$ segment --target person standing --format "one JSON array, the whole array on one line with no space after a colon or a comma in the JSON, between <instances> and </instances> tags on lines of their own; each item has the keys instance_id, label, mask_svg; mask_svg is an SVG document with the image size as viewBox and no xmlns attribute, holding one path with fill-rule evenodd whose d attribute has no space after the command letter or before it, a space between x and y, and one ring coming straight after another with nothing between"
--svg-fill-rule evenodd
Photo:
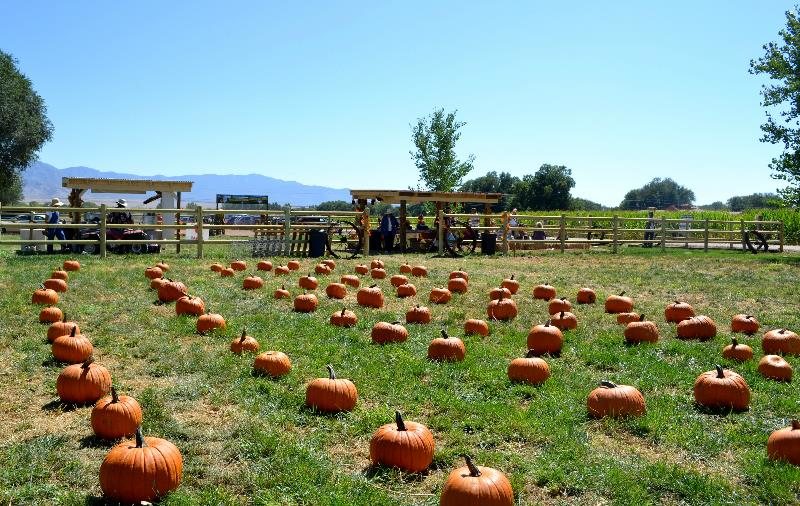
<instances>
[{"instance_id":1,"label":"person standing","mask_svg":"<svg viewBox=\"0 0 800 506\"><path fill-rule=\"evenodd\" d=\"M646 230L644 236L644 242L643 246L649 248L653 246L653 242L655 235L656 222L654 218L654 211L650 210L647 215L648 219L645 226Z\"/></svg>"},{"instance_id":2,"label":"person standing","mask_svg":"<svg viewBox=\"0 0 800 506\"><path fill-rule=\"evenodd\" d=\"M382 218L380 224L380 231L383 238L384 250L388 253L392 252L395 236L399 227L399 223L396 217L387 209Z\"/></svg>"},{"instance_id":3,"label":"person standing","mask_svg":"<svg viewBox=\"0 0 800 506\"><path fill-rule=\"evenodd\" d=\"M47 217L46 223L51 225L60 223L60 214L58 209L64 205L59 198L53 198L51 200L50 207L56 208L48 214ZM48 241L51 241L55 238L62 242L66 240L65 234L63 229L59 227L48 227L45 232ZM53 243L47 243L47 253L53 253ZM62 243L61 246L61 251L65 251L66 245Z\"/></svg>"}]
</instances>

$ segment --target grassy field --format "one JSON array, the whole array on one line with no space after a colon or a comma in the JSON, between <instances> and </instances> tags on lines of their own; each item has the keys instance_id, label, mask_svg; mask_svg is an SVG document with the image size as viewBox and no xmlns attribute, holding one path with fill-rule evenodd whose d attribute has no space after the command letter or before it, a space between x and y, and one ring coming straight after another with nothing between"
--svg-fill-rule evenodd
<instances>
[{"instance_id":1,"label":"grassy field","mask_svg":"<svg viewBox=\"0 0 800 506\"><path fill-rule=\"evenodd\" d=\"M798 257L731 252L649 251L630 249L619 255L586 252L456 260L397 256L383 257L391 274L404 260L428 265L430 277L416 282L423 305L431 288L445 284L449 271L463 267L470 273L470 292L433 309L434 323L410 327L407 343L373 346L368 335L375 321L399 319L414 301L396 299L387 279L380 282L389 303L382 311L357 308L353 290L344 303L360 317L357 327L344 330L328 325L328 318L343 302L326 299L322 290L329 280L353 271L356 261L340 261L332 276L321 276L320 306L315 314L293 314L290 301L273 301L272 290L283 282L296 294L298 273L283 279L265 273L266 288L251 293L241 290L242 275L221 279L207 268L214 258L165 257L172 267L171 274L228 320L227 332L210 336L195 335L193 318L175 317L173 305L158 306L142 271L155 257L81 258L83 269L71 276L70 287L59 305L94 343L97 360L109 368L118 390L136 397L144 407L144 433L170 439L181 449L185 463L183 485L163 504L436 504L445 478L467 452L480 464L499 468L510 478L519 504L787 504L800 502L800 469L766 460L767 435L800 414L797 384L762 380L754 362L735 364L722 360L720 350L729 340L728 324L734 312L756 314L765 330L781 326L799 330ZM54 382L62 365L53 362L37 308L29 303L31 292L63 257L18 257L3 249L0 258L0 498L2 504L100 504L98 468L110 445L94 438L88 421L90 408L63 409L57 401ZM547 281L572 300L580 286L594 287L600 300L623 289L635 299L637 309L659 323L661 342L629 348L623 344L622 329L600 304L576 307L579 329L567 332L562 356L548 359L553 376L541 387L511 384L505 375L509 360L524 354L529 327L546 319L546 303L532 299L532 286ZM390 422L395 409L432 429L437 451L429 473L413 475L369 465L369 437L378 426ZM425 358L427 346L443 326L459 337L466 317L484 318L489 289L514 272L521 281L518 318L508 323L492 323L489 338L466 337L467 358L461 363L432 363ZM717 363L729 366L744 376L752 389L751 409L745 413L707 414L693 405L692 387L696 377ZM637 386L647 399L647 415L636 419L595 421L586 417L586 396L601 379ZM359 388L359 401L354 411L329 417L304 408L304 386L310 379L324 375L328 362ZM227 345L244 327L266 349L282 350L292 358L294 369L285 379L272 380L251 374L252 356L233 356ZM720 329L717 339L704 343L679 341L662 315L665 305L678 298L715 319ZM760 356L759 336L741 338ZM314 264L304 260L302 274Z\"/></svg>"}]
</instances>

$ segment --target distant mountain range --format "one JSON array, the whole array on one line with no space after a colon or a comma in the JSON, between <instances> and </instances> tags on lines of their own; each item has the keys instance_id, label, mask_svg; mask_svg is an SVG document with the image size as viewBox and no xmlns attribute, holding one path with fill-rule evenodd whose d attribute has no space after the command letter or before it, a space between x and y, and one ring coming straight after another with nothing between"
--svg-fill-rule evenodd
<instances>
[{"instance_id":1,"label":"distant mountain range","mask_svg":"<svg viewBox=\"0 0 800 506\"><path fill-rule=\"evenodd\" d=\"M69 191L61 186L62 177L79 177L169 180L194 181L192 192L182 194L182 203L194 202L205 204L210 204L216 202L216 194L234 194L267 195L270 201L282 204L287 203L298 206L314 205L324 201L339 200L350 201L349 189L305 185L297 182L282 180L258 174L238 175L221 175L213 174L170 176L153 175L146 176L98 170L86 167L72 167L60 169L46 163L36 162L24 170L23 177L25 201L42 201L57 197L65 201ZM139 199L143 200L147 196L137 195L94 194L87 192L84 196L84 201L107 202L122 197L134 203Z\"/></svg>"}]
</instances>

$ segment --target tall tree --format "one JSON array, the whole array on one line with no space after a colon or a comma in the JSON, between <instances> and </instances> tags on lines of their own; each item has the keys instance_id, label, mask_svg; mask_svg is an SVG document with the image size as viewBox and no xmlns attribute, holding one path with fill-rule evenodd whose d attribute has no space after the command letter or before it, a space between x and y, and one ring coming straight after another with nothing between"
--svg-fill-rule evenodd
<instances>
[{"instance_id":1,"label":"tall tree","mask_svg":"<svg viewBox=\"0 0 800 506\"><path fill-rule=\"evenodd\" d=\"M690 204L695 201L695 196L692 190L682 186L677 183L670 178L663 179L655 178L642 187L637 189L630 190L625 196L620 205L620 209L631 210L639 210L651 207L663 208L671 205L678 206Z\"/></svg>"},{"instance_id":2,"label":"tall tree","mask_svg":"<svg viewBox=\"0 0 800 506\"><path fill-rule=\"evenodd\" d=\"M31 163L36 160L37 153L43 144L52 137L52 126L46 115L46 107L41 97L34 91L31 81L17 69L17 61L11 55L0 50L0 202L5 203L17 202L22 199L21 173Z\"/></svg>"},{"instance_id":3,"label":"tall tree","mask_svg":"<svg viewBox=\"0 0 800 506\"><path fill-rule=\"evenodd\" d=\"M460 130L467 123L456 121L456 111L445 114L444 109L437 109L430 116L418 119L416 125L412 125L412 137L416 150L410 151L411 156L420 172L420 180L429 191L453 191L459 187L463 179L473 168L474 155L469 155L465 161L458 160L455 151L455 145L461 135Z\"/></svg>"},{"instance_id":4,"label":"tall tree","mask_svg":"<svg viewBox=\"0 0 800 506\"><path fill-rule=\"evenodd\" d=\"M575 181L571 175L571 170L562 165L543 164L534 175L528 174L515 184L512 191L514 195L512 199L512 206L522 210L567 210L570 206L570 191L575 185Z\"/></svg>"},{"instance_id":5,"label":"tall tree","mask_svg":"<svg viewBox=\"0 0 800 506\"><path fill-rule=\"evenodd\" d=\"M511 194L515 185L521 180L507 172L500 172L490 171L486 175L466 181L460 187L461 191L481 193L500 193L506 195ZM492 205L492 212L499 212L510 209L510 198L502 198L498 204ZM478 204L468 204L464 207L472 207Z\"/></svg>"},{"instance_id":6,"label":"tall tree","mask_svg":"<svg viewBox=\"0 0 800 506\"><path fill-rule=\"evenodd\" d=\"M777 158L773 158L769 166L773 171L772 178L786 181L788 186L778 192L789 204L800 205L800 129L797 124L800 113L800 20L794 9L786 12L786 27L779 31L779 42L770 42L763 46L764 54L760 59L750 61L750 73L755 75L764 74L775 83L762 85L761 93L763 100L761 105L766 108L767 121L761 127L764 134L760 141L784 146L783 151ZM776 120L769 108L778 112L780 118Z\"/></svg>"},{"instance_id":7,"label":"tall tree","mask_svg":"<svg viewBox=\"0 0 800 506\"><path fill-rule=\"evenodd\" d=\"M335 200L333 201L324 201L320 203L316 206L316 210L321 211L353 211L354 207L352 203L348 201L340 200Z\"/></svg>"},{"instance_id":8,"label":"tall tree","mask_svg":"<svg viewBox=\"0 0 800 506\"><path fill-rule=\"evenodd\" d=\"M767 208L773 208L780 207L780 201L777 194L770 193L754 193L754 194L743 196L735 196L728 199L727 204L731 211L741 211L746 209Z\"/></svg>"}]
</instances>

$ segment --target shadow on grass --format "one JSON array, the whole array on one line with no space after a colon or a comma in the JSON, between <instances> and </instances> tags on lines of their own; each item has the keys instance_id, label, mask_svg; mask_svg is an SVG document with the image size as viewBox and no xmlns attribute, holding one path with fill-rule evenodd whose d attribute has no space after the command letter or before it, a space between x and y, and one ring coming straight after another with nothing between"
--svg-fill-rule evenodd
<instances>
[{"instance_id":1,"label":"shadow on grass","mask_svg":"<svg viewBox=\"0 0 800 506\"><path fill-rule=\"evenodd\" d=\"M60 399L56 399L43 405L41 409L44 411L55 411L70 412L75 410L75 409L91 405L90 403L84 404L83 405L68 403L62 403Z\"/></svg>"},{"instance_id":2,"label":"shadow on grass","mask_svg":"<svg viewBox=\"0 0 800 506\"><path fill-rule=\"evenodd\" d=\"M106 505L119 504L106 499L101 496L87 496L84 502L84 506L104 506Z\"/></svg>"},{"instance_id":3,"label":"shadow on grass","mask_svg":"<svg viewBox=\"0 0 800 506\"><path fill-rule=\"evenodd\" d=\"M119 440L105 440L100 438L93 434L84 437L79 440L80 446L82 448L103 448L108 449L115 445Z\"/></svg>"},{"instance_id":4,"label":"shadow on grass","mask_svg":"<svg viewBox=\"0 0 800 506\"><path fill-rule=\"evenodd\" d=\"M709 407L694 403L693 405L696 412L703 414L712 415L720 417L726 417L732 414L744 413L749 410L735 410L730 407Z\"/></svg>"}]
</instances>

